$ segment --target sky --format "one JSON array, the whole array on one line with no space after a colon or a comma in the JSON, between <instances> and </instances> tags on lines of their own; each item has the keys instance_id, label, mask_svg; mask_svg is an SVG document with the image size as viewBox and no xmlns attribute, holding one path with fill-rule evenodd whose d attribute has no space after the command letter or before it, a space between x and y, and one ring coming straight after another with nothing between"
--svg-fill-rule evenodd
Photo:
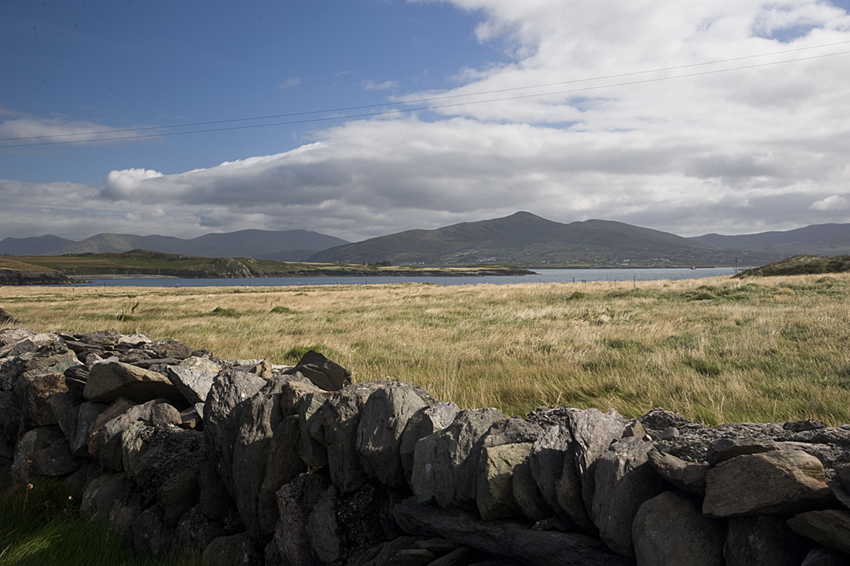
<instances>
[{"instance_id":1,"label":"sky","mask_svg":"<svg viewBox=\"0 0 850 566\"><path fill-rule=\"evenodd\" d=\"M312 0L308 2L191 0L3 0L0 4L0 238L54 235L78 241L99 233L155 234L191 238L215 231L308 229L352 241L413 229L427 229L506 216L522 210L565 224L597 217L689 236L711 233L744 234L850 220L850 0L715 0L708 2L661 0Z\"/></svg>"}]
</instances>

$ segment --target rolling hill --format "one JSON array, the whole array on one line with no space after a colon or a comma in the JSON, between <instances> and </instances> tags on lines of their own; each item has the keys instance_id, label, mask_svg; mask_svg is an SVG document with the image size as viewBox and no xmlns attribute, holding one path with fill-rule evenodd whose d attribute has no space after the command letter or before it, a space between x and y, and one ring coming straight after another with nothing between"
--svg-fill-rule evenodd
<instances>
[{"instance_id":1,"label":"rolling hill","mask_svg":"<svg viewBox=\"0 0 850 566\"><path fill-rule=\"evenodd\" d=\"M822 224L786 231L773 231L744 235L727 236L716 234L711 234L690 238L693 241L735 251L743 258L758 257L761 263L776 261L796 255L850 255L850 224Z\"/></svg>"},{"instance_id":2,"label":"rolling hill","mask_svg":"<svg viewBox=\"0 0 850 566\"><path fill-rule=\"evenodd\" d=\"M30 238L6 238L0 241L0 255L27 256L37 255L52 256L86 253L120 253L136 249L143 249L166 253L215 258L222 257L250 257L260 260L289 261L303 261L320 250L349 243L344 240L315 232L303 230L273 231L244 230L238 232L209 234L193 239L183 239L159 235L143 236L124 234L99 234L82 241L76 242L50 235Z\"/></svg>"},{"instance_id":3,"label":"rolling hill","mask_svg":"<svg viewBox=\"0 0 850 566\"><path fill-rule=\"evenodd\" d=\"M546 220L528 212L519 212L505 218L458 224L434 230L412 230L327 249L313 255L308 261L350 263L376 263L388 261L394 264L455 265L469 265L487 263L503 263L527 266L662 266L706 264L717 265L730 265L734 260L726 251L714 246L663 232L612 221L594 220L564 224Z\"/></svg>"}]
</instances>

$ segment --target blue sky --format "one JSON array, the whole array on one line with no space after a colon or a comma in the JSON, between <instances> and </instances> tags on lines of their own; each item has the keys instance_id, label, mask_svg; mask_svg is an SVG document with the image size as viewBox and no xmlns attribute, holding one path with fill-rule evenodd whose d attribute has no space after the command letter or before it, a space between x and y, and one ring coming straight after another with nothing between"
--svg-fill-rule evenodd
<instances>
[{"instance_id":1,"label":"blue sky","mask_svg":"<svg viewBox=\"0 0 850 566\"><path fill-rule=\"evenodd\" d=\"M53 234L78 240L102 232L191 236L244 229L310 229L353 240L414 228L430 228L530 211L561 223L598 217L689 235L715 232L735 234L850 220L850 53L849 1L717 1L705 6L671 0L588 2L584 0L471 0L419 1L383 0L287 2L31 1L0 2L0 238Z\"/></svg>"}]
</instances>

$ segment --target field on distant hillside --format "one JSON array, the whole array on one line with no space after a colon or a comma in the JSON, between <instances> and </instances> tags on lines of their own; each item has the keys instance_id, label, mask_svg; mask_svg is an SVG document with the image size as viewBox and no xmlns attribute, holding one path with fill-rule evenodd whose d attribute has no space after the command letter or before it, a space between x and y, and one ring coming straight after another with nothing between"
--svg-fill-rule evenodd
<instances>
[{"instance_id":1,"label":"field on distant hillside","mask_svg":"<svg viewBox=\"0 0 850 566\"><path fill-rule=\"evenodd\" d=\"M413 284L370 286L148 288L96 288L0 287L0 305L32 330L92 331L111 327L126 333L141 329L155 338L173 337L226 358L272 358L273 362L293 364L306 348L315 348L352 371L356 380L401 379L423 386L440 399L454 401L465 408L495 406L510 414L523 414L540 405L613 408L632 418L658 405L707 424L735 421L784 421L809 417L835 424L850 422L850 273L840 275L646 282L448 286Z\"/></svg>"}]
</instances>

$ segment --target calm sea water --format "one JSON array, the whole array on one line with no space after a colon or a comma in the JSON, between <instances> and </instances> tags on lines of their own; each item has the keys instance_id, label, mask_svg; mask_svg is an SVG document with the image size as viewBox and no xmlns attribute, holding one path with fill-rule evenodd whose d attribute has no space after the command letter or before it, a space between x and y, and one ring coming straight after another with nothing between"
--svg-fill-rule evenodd
<instances>
[{"instance_id":1,"label":"calm sea water","mask_svg":"<svg viewBox=\"0 0 850 566\"><path fill-rule=\"evenodd\" d=\"M133 279L109 279L93 280L88 283L79 283L74 286L132 286L165 287L230 286L293 286L316 285L368 285L413 282L443 285L471 285L486 284L501 285L523 283L562 283L604 281L637 281L672 280L733 275L735 270L731 268L700 268L696 269L680 268L636 269L557 269L537 270L534 275L518 276L441 277L298 277L272 278L220 279L143 278Z\"/></svg>"}]
</instances>

